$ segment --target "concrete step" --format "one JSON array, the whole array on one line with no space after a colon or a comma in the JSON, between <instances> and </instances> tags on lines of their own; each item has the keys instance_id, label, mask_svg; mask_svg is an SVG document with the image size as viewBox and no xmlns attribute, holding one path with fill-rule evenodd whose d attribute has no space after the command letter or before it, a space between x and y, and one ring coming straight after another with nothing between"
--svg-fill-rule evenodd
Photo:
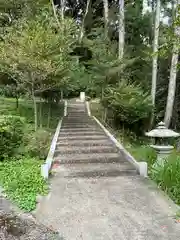
<instances>
[{"instance_id":1,"label":"concrete step","mask_svg":"<svg viewBox=\"0 0 180 240\"><path fill-rule=\"evenodd\" d=\"M79 140L77 142L77 139L73 140L69 140L67 139L65 140L58 140L57 145L58 146L85 146L83 147L88 146L86 147L93 146L114 146L114 144L108 139L104 139L94 140L96 141L87 139Z\"/></svg>"},{"instance_id":2,"label":"concrete step","mask_svg":"<svg viewBox=\"0 0 180 240\"><path fill-rule=\"evenodd\" d=\"M65 118L72 117L77 117L82 116L86 118L90 118L90 116L88 116L86 112L83 112L78 111L74 112L68 112L66 116L65 117Z\"/></svg>"},{"instance_id":3,"label":"concrete step","mask_svg":"<svg viewBox=\"0 0 180 240\"><path fill-rule=\"evenodd\" d=\"M83 114L87 112L86 108L82 107L79 108L78 106L76 107L74 107L68 108L69 112L67 113L74 113L72 114L82 113Z\"/></svg>"},{"instance_id":4,"label":"concrete step","mask_svg":"<svg viewBox=\"0 0 180 240\"><path fill-rule=\"evenodd\" d=\"M68 114L68 115L64 117L64 120L70 120L71 118L75 118L85 120L93 121L94 119L90 117L87 115L81 115L83 114L77 115L72 114L74 115L69 114L71 115Z\"/></svg>"},{"instance_id":5,"label":"concrete step","mask_svg":"<svg viewBox=\"0 0 180 240\"><path fill-rule=\"evenodd\" d=\"M95 125L92 123L85 122L87 123L83 122L73 122L71 123L67 122L63 122L62 124L62 128L64 126L72 128L77 127L79 128L84 127L92 127L97 126Z\"/></svg>"},{"instance_id":6,"label":"concrete step","mask_svg":"<svg viewBox=\"0 0 180 240\"><path fill-rule=\"evenodd\" d=\"M62 154L53 158L55 159L53 160L58 161L63 164L70 163L78 164L85 163L105 163L122 162L126 161L122 158L121 158L120 154L116 153L90 153L86 154L66 154L64 155Z\"/></svg>"},{"instance_id":7,"label":"concrete step","mask_svg":"<svg viewBox=\"0 0 180 240\"><path fill-rule=\"evenodd\" d=\"M71 132L90 132L88 131L94 132L99 131L100 133L100 131L104 133L104 131L100 128L96 128L90 127L92 128L88 127L90 128L81 128L83 127L79 128L65 128L63 127L62 129L62 126L60 131L63 132L68 132L66 131Z\"/></svg>"},{"instance_id":8,"label":"concrete step","mask_svg":"<svg viewBox=\"0 0 180 240\"><path fill-rule=\"evenodd\" d=\"M69 126L75 127L74 126L85 127L92 126L90 127L98 126L93 123L95 122L79 122L81 121L75 122L76 121L72 122L63 121L62 124L62 125Z\"/></svg>"},{"instance_id":9,"label":"concrete step","mask_svg":"<svg viewBox=\"0 0 180 240\"><path fill-rule=\"evenodd\" d=\"M81 132L83 131L73 132L67 131L65 132L60 132L60 137L73 136L96 136L94 135L99 136L104 136L105 134L104 132L100 131L91 131L87 132L85 131Z\"/></svg>"},{"instance_id":10,"label":"concrete step","mask_svg":"<svg viewBox=\"0 0 180 240\"><path fill-rule=\"evenodd\" d=\"M81 165L77 164L71 164L61 165L59 169L58 170L59 173L60 171L63 177L74 178L78 177L87 178L107 177L113 177L126 176L133 175L131 176L137 175L137 173L135 169L130 163L126 162L120 164L116 163L110 163L106 164L98 163L90 163L84 164L82 163Z\"/></svg>"},{"instance_id":11,"label":"concrete step","mask_svg":"<svg viewBox=\"0 0 180 240\"><path fill-rule=\"evenodd\" d=\"M82 114L76 115L72 114L68 114L65 118L66 120L69 119L73 118L82 119L82 118L88 120L92 119L87 116L88 115Z\"/></svg>"},{"instance_id":12,"label":"concrete step","mask_svg":"<svg viewBox=\"0 0 180 240\"><path fill-rule=\"evenodd\" d=\"M75 117L74 118L72 117L71 117L67 118L69 117L64 117L63 120L63 122L67 122L68 124L68 122L79 121L79 123L83 122L87 122L96 123L93 119L88 118L84 118L83 116L79 117Z\"/></svg>"},{"instance_id":13,"label":"concrete step","mask_svg":"<svg viewBox=\"0 0 180 240\"><path fill-rule=\"evenodd\" d=\"M92 135L76 136L77 135L73 136L67 136L69 135L65 136L61 136L61 132L59 138L58 136L58 141L69 140L67 141L74 140L78 141L81 140L87 140L87 139L96 141L99 140L104 140L108 139L108 137L104 135L98 135L100 136L96 135Z\"/></svg>"},{"instance_id":14,"label":"concrete step","mask_svg":"<svg viewBox=\"0 0 180 240\"><path fill-rule=\"evenodd\" d=\"M61 126L63 128L85 128L85 129L89 127L92 128L96 127L95 126L95 125L91 123L92 124L86 124L78 123L72 124L68 124L64 122L63 122Z\"/></svg>"},{"instance_id":15,"label":"concrete step","mask_svg":"<svg viewBox=\"0 0 180 240\"><path fill-rule=\"evenodd\" d=\"M66 154L83 153L114 153L119 152L119 150L111 145L107 146L68 146L70 145L66 146L57 145L54 156L57 156L62 154Z\"/></svg>"}]
</instances>

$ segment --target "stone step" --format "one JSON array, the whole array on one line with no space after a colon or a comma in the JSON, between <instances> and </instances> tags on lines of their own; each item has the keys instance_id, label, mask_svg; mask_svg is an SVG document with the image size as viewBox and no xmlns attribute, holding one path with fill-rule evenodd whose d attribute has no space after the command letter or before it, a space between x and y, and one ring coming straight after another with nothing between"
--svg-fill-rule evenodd
<instances>
[{"instance_id":1,"label":"stone step","mask_svg":"<svg viewBox=\"0 0 180 240\"><path fill-rule=\"evenodd\" d=\"M76 120L78 119L75 120L71 119L71 121L63 121L64 124L69 125L73 125L71 126L76 125L82 125L80 126L85 125L93 125L97 126L93 123L95 122L90 121Z\"/></svg>"},{"instance_id":2,"label":"stone step","mask_svg":"<svg viewBox=\"0 0 180 240\"><path fill-rule=\"evenodd\" d=\"M74 129L74 131L77 129L83 129L81 130L91 129L94 127L92 126L85 126L79 125L81 126L77 125L75 126L67 125L63 125L62 124L61 129L65 130Z\"/></svg>"},{"instance_id":3,"label":"stone step","mask_svg":"<svg viewBox=\"0 0 180 240\"><path fill-rule=\"evenodd\" d=\"M79 164L84 163L105 163L122 162L126 161L121 157L120 158L120 154L116 153L91 153L87 154L66 154L64 155L62 154L56 157L54 157L54 160L64 164L69 163Z\"/></svg>"},{"instance_id":4,"label":"stone step","mask_svg":"<svg viewBox=\"0 0 180 240\"><path fill-rule=\"evenodd\" d=\"M86 112L87 111L83 108L84 109L74 108L68 108L69 112L69 113L74 114L80 113L85 114Z\"/></svg>"},{"instance_id":5,"label":"stone step","mask_svg":"<svg viewBox=\"0 0 180 240\"><path fill-rule=\"evenodd\" d=\"M66 131L71 132L90 132L88 131L94 132L98 131L105 132L100 128L96 128L90 127L92 128L66 128L62 127L64 128L61 127L60 131L63 132L68 132Z\"/></svg>"},{"instance_id":6,"label":"stone step","mask_svg":"<svg viewBox=\"0 0 180 240\"><path fill-rule=\"evenodd\" d=\"M77 115L71 114L69 114L63 118L66 120L69 120L71 118L84 119L89 120L93 120L95 119L90 117L86 114L87 115L83 114L79 114Z\"/></svg>"},{"instance_id":7,"label":"stone step","mask_svg":"<svg viewBox=\"0 0 180 240\"><path fill-rule=\"evenodd\" d=\"M62 127L73 128L78 128L85 129L89 128L93 129L97 130L95 129L101 129L102 131L102 128L100 126L96 125L95 125L92 123L82 123L76 122L70 123L62 122L61 127L62 129Z\"/></svg>"},{"instance_id":8,"label":"stone step","mask_svg":"<svg viewBox=\"0 0 180 240\"><path fill-rule=\"evenodd\" d=\"M73 140L69 140L65 139L67 140L61 140L63 141L58 140L57 145L58 146L107 146L111 145L109 146L114 146L114 144L108 139L103 140L105 139L94 140L96 141L87 139L79 140L77 142L77 139Z\"/></svg>"},{"instance_id":9,"label":"stone step","mask_svg":"<svg viewBox=\"0 0 180 240\"><path fill-rule=\"evenodd\" d=\"M96 136L94 135L99 136L104 136L105 134L105 133L101 131L102 132L98 131L93 131L85 132L87 131L81 132L83 131L75 132L65 131L67 132L60 132L60 137L73 136Z\"/></svg>"},{"instance_id":10,"label":"stone step","mask_svg":"<svg viewBox=\"0 0 180 240\"><path fill-rule=\"evenodd\" d=\"M80 116L83 116L88 118L89 116L88 117L87 112L77 111L75 112L68 112L66 116L66 118L69 116L78 116L76 117Z\"/></svg>"},{"instance_id":11,"label":"stone step","mask_svg":"<svg viewBox=\"0 0 180 240\"><path fill-rule=\"evenodd\" d=\"M89 122L94 123L94 120L89 118L85 118L83 116L79 117L68 117L70 118L67 117L62 120L68 123L69 122L78 121L80 123L85 122Z\"/></svg>"},{"instance_id":12,"label":"stone step","mask_svg":"<svg viewBox=\"0 0 180 240\"><path fill-rule=\"evenodd\" d=\"M69 122L69 120L67 121L68 120L63 120L63 123L68 124L73 124L71 125L76 124L82 125L87 124L95 125L94 124L94 122L92 121L85 121L87 120L83 121L82 119L75 119L71 118Z\"/></svg>"},{"instance_id":13,"label":"stone step","mask_svg":"<svg viewBox=\"0 0 180 240\"><path fill-rule=\"evenodd\" d=\"M84 106L71 106L73 107L68 107L67 109L68 111L73 113L82 112L82 113L86 112L86 110Z\"/></svg>"},{"instance_id":14,"label":"stone step","mask_svg":"<svg viewBox=\"0 0 180 240\"><path fill-rule=\"evenodd\" d=\"M74 178L78 177L87 178L108 177L112 177L127 176L131 176L137 175L137 173L135 169L130 163L126 162L120 164L116 163L109 163L105 164L99 163L90 163L84 164L82 163L81 165L77 164L71 164L61 165L57 171L60 172L62 177Z\"/></svg>"},{"instance_id":15,"label":"stone step","mask_svg":"<svg viewBox=\"0 0 180 240\"><path fill-rule=\"evenodd\" d=\"M91 119L85 117L81 115L82 116L69 116L64 119L66 121L71 121L69 120L77 121L81 121L79 122L84 121L90 121Z\"/></svg>"},{"instance_id":16,"label":"stone step","mask_svg":"<svg viewBox=\"0 0 180 240\"><path fill-rule=\"evenodd\" d=\"M83 153L114 153L119 152L119 150L111 145L107 146L68 146L70 145L66 146L57 145L56 148L54 157L62 154L66 154Z\"/></svg>"},{"instance_id":17,"label":"stone step","mask_svg":"<svg viewBox=\"0 0 180 240\"><path fill-rule=\"evenodd\" d=\"M63 128L64 126L66 127L73 128L75 127L78 128L76 127L81 128L93 127L97 126L92 123L83 123L75 122L71 123L63 122L62 125Z\"/></svg>"},{"instance_id":18,"label":"stone step","mask_svg":"<svg viewBox=\"0 0 180 240\"><path fill-rule=\"evenodd\" d=\"M78 118L82 117L88 119L92 119L86 114L88 113L82 113L84 114L81 113L77 114L79 113L73 114L75 113L71 114L73 113L68 113L66 117L65 115L65 119L67 119L71 117L75 117L73 118L77 117Z\"/></svg>"},{"instance_id":19,"label":"stone step","mask_svg":"<svg viewBox=\"0 0 180 240\"><path fill-rule=\"evenodd\" d=\"M97 140L103 140L108 139L108 137L104 135L98 135L100 136L96 135L92 135L76 136L77 135L73 136L67 136L69 135L65 136L61 136L61 133L59 137L58 136L58 141L69 140L79 140L77 141L82 140L87 140L87 139L96 141Z\"/></svg>"}]
</instances>

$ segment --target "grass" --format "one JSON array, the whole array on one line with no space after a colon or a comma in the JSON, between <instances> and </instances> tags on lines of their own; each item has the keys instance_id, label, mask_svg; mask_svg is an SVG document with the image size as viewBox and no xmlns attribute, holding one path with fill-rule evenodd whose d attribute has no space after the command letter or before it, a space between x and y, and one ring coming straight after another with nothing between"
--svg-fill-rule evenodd
<instances>
[{"instance_id":1,"label":"grass","mask_svg":"<svg viewBox=\"0 0 180 240\"><path fill-rule=\"evenodd\" d=\"M95 115L100 121L102 118L103 108L101 104L100 104L98 100L96 101L90 102L90 107L91 113L94 117Z\"/></svg>"},{"instance_id":2,"label":"grass","mask_svg":"<svg viewBox=\"0 0 180 240\"><path fill-rule=\"evenodd\" d=\"M16 107L16 103L15 99L6 98L0 97L0 115L14 115L24 117L26 121L26 125L23 142L22 143L19 150L13 158L7 159L0 163L0 182L8 198L12 200L22 209L29 212L36 208L36 197L39 193L41 195L47 193L47 184L42 178L40 173L41 165L44 161L39 159L44 159L46 158L52 135L56 128L57 124L63 113L63 105L58 105L52 104L51 117L48 125L48 117L49 105L43 101L43 103L37 102L38 114L40 114L40 104L42 104L42 125L40 128L40 121L39 124L39 128L37 132L34 132L34 117L33 102L28 99L20 99L18 110Z\"/></svg>"},{"instance_id":3,"label":"grass","mask_svg":"<svg viewBox=\"0 0 180 240\"><path fill-rule=\"evenodd\" d=\"M34 113L33 104L32 100L28 99L20 99L19 102L19 106L20 107L16 108L16 103L15 99L11 98L6 98L0 97L0 107L1 105L0 111L0 115L6 115L8 114L20 116L25 118L27 123L33 128L34 120ZM56 128L59 118L62 116L63 112L63 108L62 104L61 104L57 106L56 104L52 104L51 112L50 123L49 127L47 127L48 123L48 118L49 104L45 102L37 102L38 113L39 115L40 109L40 104L42 104L42 124L43 128L48 129L46 128L54 130Z\"/></svg>"},{"instance_id":4,"label":"grass","mask_svg":"<svg viewBox=\"0 0 180 240\"><path fill-rule=\"evenodd\" d=\"M175 151L163 162L165 162L164 166L161 166L156 169L154 169L153 165L157 157L155 152L148 144L148 142L143 139L139 139L135 134L128 131L124 129L114 129L110 128L110 130L131 154L138 161L146 161L148 164L148 170L150 178L155 181L160 188L169 195L172 200L177 204L180 204L180 152ZM102 113L103 109L98 102L91 102L90 107L91 105L91 113L101 120Z\"/></svg>"}]
</instances>

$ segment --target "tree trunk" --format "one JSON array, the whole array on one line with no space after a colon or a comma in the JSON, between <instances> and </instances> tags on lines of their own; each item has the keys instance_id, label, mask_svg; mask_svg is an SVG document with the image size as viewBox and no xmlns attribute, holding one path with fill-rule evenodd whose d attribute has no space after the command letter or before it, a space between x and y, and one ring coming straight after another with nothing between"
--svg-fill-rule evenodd
<instances>
[{"instance_id":1,"label":"tree trunk","mask_svg":"<svg viewBox=\"0 0 180 240\"><path fill-rule=\"evenodd\" d=\"M40 99L39 110L39 120L40 128L42 128L42 99Z\"/></svg>"},{"instance_id":2,"label":"tree trunk","mask_svg":"<svg viewBox=\"0 0 180 240\"><path fill-rule=\"evenodd\" d=\"M154 34L153 50L153 54L152 71L152 80L151 93L153 108L155 105L156 90L157 80L157 76L158 58L158 46L159 34L160 18L161 0L157 0L156 11L155 19Z\"/></svg>"},{"instance_id":3,"label":"tree trunk","mask_svg":"<svg viewBox=\"0 0 180 240\"><path fill-rule=\"evenodd\" d=\"M108 0L103 0L104 8L104 14L105 28L105 39L108 39L108 35L109 21L109 13L108 4Z\"/></svg>"},{"instance_id":4,"label":"tree trunk","mask_svg":"<svg viewBox=\"0 0 180 240\"><path fill-rule=\"evenodd\" d=\"M19 98L20 97L16 96L16 109L20 108L19 107Z\"/></svg>"},{"instance_id":5,"label":"tree trunk","mask_svg":"<svg viewBox=\"0 0 180 240\"><path fill-rule=\"evenodd\" d=\"M104 108L104 116L103 120L106 124L107 120L107 108Z\"/></svg>"},{"instance_id":6,"label":"tree trunk","mask_svg":"<svg viewBox=\"0 0 180 240\"><path fill-rule=\"evenodd\" d=\"M86 17L88 14L89 9L91 5L91 0L88 0L87 2L85 14L83 19L80 32L79 43L81 43L84 35L84 28Z\"/></svg>"},{"instance_id":7,"label":"tree trunk","mask_svg":"<svg viewBox=\"0 0 180 240\"><path fill-rule=\"evenodd\" d=\"M170 125L172 116L174 103L176 88L176 83L177 71L178 71L177 67L179 52L179 47L177 42L175 41L173 45L172 59L171 64L170 75L168 91L168 95L167 100L166 109L164 121L167 127ZM180 34L180 30L177 25L174 30L175 36L178 40L179 42ZM176 9L176 17L177 19L179 15L178 12L178 7L180 3L180 0L177 0L176 4L173 5L173 8Z\"/></svg>"},{"instance_id":8,"label":"tree trunk","mask_svg":"<svg viewBox=\"0 0 180 240\"><path fill-rule=\"evenodd\" d=\"M124 54L124 46L125 32L124 17L124 0L119 0L119 59L122 59Z\"/></svg>"},{"instance_id":9,"label":"tree trunk","mask_svg":"<svg viewBox=\"0 0 180 240\"><path fill-rule=\"evenodd\" d=\"M61 0L61 19L63 24L64 18L64 14L65 4L65 0Z\"/></svg>"},{"instance_id":10,"label":"tree trunk","mask_svg":"<svg viewBox=\"0 0 180 240\"><path fill-rule=\"evenodd\" d=\"M63 90L61 90L61 101L63 101Z\"/></svg>"},{"instance_id":11,"label":"tree trunk","mask_svg":"<svg viewBox=\"0 0 180 240\"><path fill-rule=\"evenodd\" d=\"M37 116L37 107L36 98L34 92L34 86L32 83L32 95L34 107L34 127L36 132L37 130L38 123Z\"/></svg>"},{"instance_id":12,"label":"tree trunk","mask_svg":"<svg viewBox=\"0 0 180 240\"><path fill-rule=\"evenodd\" d=\"M51 115L51 102L49 102L48 116L47 127L48 129L50 127L50 123Z\"/></svg>"},{"instance_id":13,"label":"tree trunk","mask_svg":"<svg viewBox=\"0 0 180 240\"><path fill-rule=\"evenodd\" d=\"M53 10L54 16L59 27L61 27L61 25L58 18L55 5L54 4L54 0L51 0L51 2Z\"/></svg>"}]
</instances>

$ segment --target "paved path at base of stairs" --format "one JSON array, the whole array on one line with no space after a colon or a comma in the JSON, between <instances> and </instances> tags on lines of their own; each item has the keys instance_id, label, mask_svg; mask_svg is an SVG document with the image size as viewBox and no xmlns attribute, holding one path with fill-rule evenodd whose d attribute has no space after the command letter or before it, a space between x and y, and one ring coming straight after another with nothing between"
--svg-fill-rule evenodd
<instances>
[{"instance_id":1,"label":"paved path at base of stairs","mask_svg":"<svg viewBox=\"0 0 180 240\"><path fill-rule=\"evenodd\" d=\"M175 221L175 209L173 204L163 196L151 182L140 177L136 172L132 165L122 158L121 154L93 119L87 115L86 109L83 103L68 101L68 115L63 120L62 126L56 147L55 158L60 164L51 180L51 190L48 196L41 201L36 212L36 218L42 223L58 231L64 240L180 240L180 224Z\"/></svg>"}]
</instances>

